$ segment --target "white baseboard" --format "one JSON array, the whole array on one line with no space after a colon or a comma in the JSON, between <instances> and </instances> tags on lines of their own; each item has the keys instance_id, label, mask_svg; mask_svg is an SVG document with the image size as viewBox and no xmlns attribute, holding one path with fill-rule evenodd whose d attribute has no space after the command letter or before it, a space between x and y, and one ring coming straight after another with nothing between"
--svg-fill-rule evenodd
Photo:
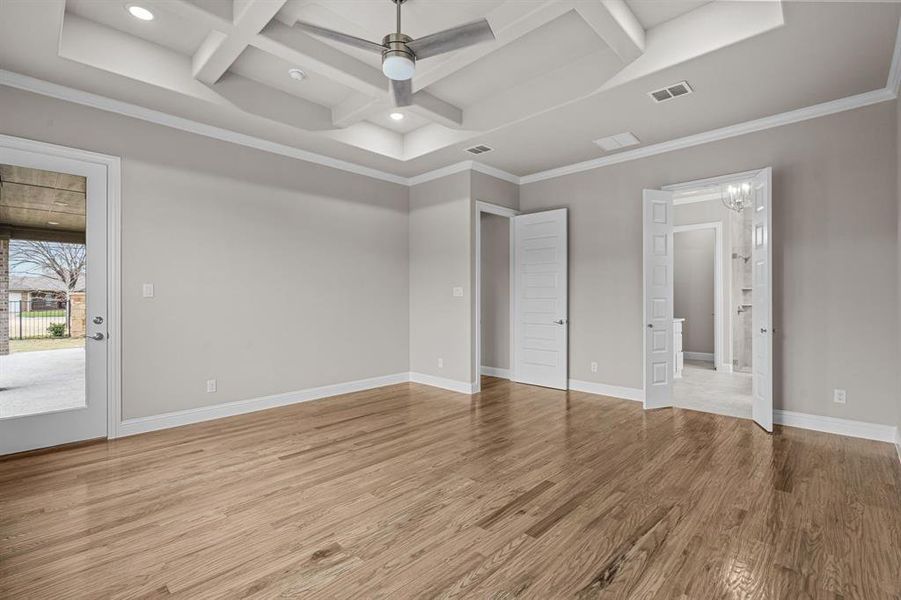
<instances>
[{"instance_id":1,"label":"white baseboard","mask_svg":"<svg viewBox=\"0 0 901 600\"><path fill-rule=\"evenodd\" d=\"M117 437L124 437L142 433L186 425L273 408L333 396L371 389L411 381L409 372L389 375L324 386L251 399L155 415L124 420L119 425Z\"/></svg>"},{"instance_id":2,"label":"white baseboard","mask_svg":"<svg viewBox=\"0 0 901 600\"><path fill-rule=\"evenodd\" d=\"M702 361L709 362L714 362L714 353L697 352L685 351L683 353L685 359L690 360Z\"/></svg>"},{"instance_id":3,"label":"white baseboard","mask_svg":"<svg viewBox=\"0 0 901 600\"><path fill-rule=\"evenodd\" d=\"M729 363L722 363L718 368L717 366L717 370L726 373L732 373L733 371L733 365Z\"/></svg>"},{"instance_id":4,"label":"white baseboard","mask_svg":"<svg viewBox=\"0 0 901 600\"><path fill-rule=\"evenodd\" d=\"M500 368L485 366L481 366L480 373L481 371L481 375L501 378L506 379L511 379L511 373L509 369Z\"/></svg>"},{"instance_id":5,"label":"white baseboard","mask_svg":"<svg viewBox=\"0 0 901 600\"><path fill-rule=\"evenodd\" d=\"M601 395L623 399L643 402L644 398L644 390L642 389L625 387L570 379L568 383L571 390Z\"/></svg>"},{"instance_id":6,"label":"white baseboard","mask_svg":"<svg viewBox=\"0 0 901 600\"><path fill-rule=\"evenodd\" d=\"M476 392L478 386L475 383L458 381L421 373L411 372L409 375L409 381L440 388L464 394L472 394Z\"/></svg>"},{"instance_id":7,"label":"white baseboard","mask_svg":"<svg viewBox=\"0 0 901 600\"><path fill-rule=\"evenodd\" d=\"M897 428L892 426L852 420L775 409L773 413L774 423L782 425L823 432L890 443L895 442L897 435Z\"/></svg>"}]
</instances>

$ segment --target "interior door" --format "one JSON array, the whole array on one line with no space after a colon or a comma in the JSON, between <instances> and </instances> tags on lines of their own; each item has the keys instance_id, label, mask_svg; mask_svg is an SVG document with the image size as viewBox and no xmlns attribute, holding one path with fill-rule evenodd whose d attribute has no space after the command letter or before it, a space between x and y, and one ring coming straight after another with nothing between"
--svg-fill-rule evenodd
<instances>
[{"instance_id":1,"label":"interior door","mask_svg":"<svg viewBox=\"0 0 901 600\"><path fill-rule=\"evenodd\" d=\"M643 190L643 240L645 363L645 409L659 408L672 406L674 365L673 300L673 192L657 190Z\"/></svg>"},{"instance_id":2,"label":"interior door","mask_svg":"<svg viewBox=\"0 0 901 600\"><path fill-rule=\"evenodd\" d=\"M84 302L84 327L78 328L79 334L69 325L69 347L27 352L14 352L0 357L0 400L8 405L15 394L29 394L22 410L7 410L0 415L0 455L107 436L108 411L107 386L108 367L106 338L107 292L107 168L104 164L66 157L64 150L58 154L27 151L0 137L0 164L84 177L84 239L85 243ZM71 311L76 302L67 300L66 312ZM20 319L35 318L30 312L18 315ZM83 337L82 344L73 348L79 337ZM67 199L67 209L74 210ZM16 384L11 386L7 383L14 380Z\"/></svg>"},{"instance_id":3,"label":"interior door","mask_svg":"<svg viewBox=\"0 0 901 600\"><path fill-rule=\"evenodd\" d=\"M558 209L513 217L514 251L514 308L513 380L518 382L568 390L568 302L567 209Z\"/></svg>"},{"instance_id":4,"label":"interior door","mask_svg":"<svg viewBox=\"0 0 901 600\"><path fill-rule=\"evenodd\" d=\"M771 242L772 216L771 206L772 174L771 168L766 168L757 175L752 183L754 197L752 207L752 333L752 355L753 389L752 418L769 433L773 431L773 385L772 374L773 352L772 295L772 246Z\"/></svg>"}]
</instances>

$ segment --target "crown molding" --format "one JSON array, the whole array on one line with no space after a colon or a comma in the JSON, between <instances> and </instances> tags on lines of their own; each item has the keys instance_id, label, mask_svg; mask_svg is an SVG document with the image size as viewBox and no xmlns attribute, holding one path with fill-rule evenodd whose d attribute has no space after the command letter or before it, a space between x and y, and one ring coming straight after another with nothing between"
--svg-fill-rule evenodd
<instances>
[{"instance_id":1,"label":"crown molding","mask_svg":"<svg viewBox=\"0 0 901 600\"><path fill-rule=\"evenodd\" d=\"M476 162L472 161L464 161L430 171L411 177L407 179L407 185L413 186L458 173L475 169Z\"/></svg>"},{"instance_id":2,"label":"crown molding","mask_svg":"<svg viewBox=\"0 0 901 600\"><path fill-rule=\"evenodd\" d=\"M494 167L477 162L472 161L472 170L518 185L521 183L521 177L514 175L510 173Z\"/></svg>"},{"instance_id":3,"label":"crown molding","mask_svg":"<svg viewBox=\"0 0 901 600\"><path fill-rule=\"evenodd\" d=\"M199 135L248 147L392 183L409 186L408 178L350 162L274 142L257 137L214 126L99 95L9 71L0 69L0 85L35 93L130 117Z\"/></svg>"},{"instance_id":4,"label":"crown molding","mask_svg":"<svg viewBox=\"0 0 901 600\"><path fill-rule=\"evenodd\" d=\"M573 164L528 175L520 178L521 184L527 184L626 162L705 144L816 118L867 106L895 99L898 94L885 88L811 106L692 135L612 155Z\"/></svg>"}]
</instances>

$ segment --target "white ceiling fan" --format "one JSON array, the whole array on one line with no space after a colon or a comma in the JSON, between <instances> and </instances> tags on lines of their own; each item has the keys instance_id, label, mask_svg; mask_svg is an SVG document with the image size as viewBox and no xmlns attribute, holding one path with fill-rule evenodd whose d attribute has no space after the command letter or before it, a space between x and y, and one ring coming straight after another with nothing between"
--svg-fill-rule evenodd
<instances>
[{"instance_id":1,"label":"white ceiling fan","mask_svg":"<svg viewBox=\"0 0 901 600\"><path fill-rule=\"evenodd\" d=\"M401 30L401 5L408 0L388 0L396 4L397 31L384 36L381 44L304 22L297 22L296 26L312 34L349 45L361 49L380 53L382 57L382 71L390 79L390 88L395 105L399 107L412 105L412 88L411 79L415 72L415 65L417 60L443 54L483 42L494 40L495 36L487 20L483 19L415 39L403 34Z\"/></svg>"}]
</instances>

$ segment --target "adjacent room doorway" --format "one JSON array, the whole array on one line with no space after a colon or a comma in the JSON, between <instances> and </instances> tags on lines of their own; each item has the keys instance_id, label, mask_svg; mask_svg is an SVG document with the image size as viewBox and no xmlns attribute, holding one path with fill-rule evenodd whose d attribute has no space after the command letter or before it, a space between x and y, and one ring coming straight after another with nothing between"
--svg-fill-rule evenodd
<instances>
[{"instance_id":1,"label":"adjacent room doorway","mask_svg":"<svg viewBox=\"0 0 901 600\"><path fill-rule=\"evenodd\" d=\"M118 360L109 359L119 343L109 344L117 299L111 291L110 273L116 273L112 250L117 242L117 212L111 214L110 205L118 186L118 159L0 135L0 455L114 435L118 417L118 371Z\"/></svg>"},{"instance_id":2,"label":"adjacent room doorway","mask_svg":"<svg viewBox=\"0 0 901 600\"><path fill-rule=\"evenodd\" d=\"M763 428L772 432L773 416L772 352L772 257L771 168L758 170L644 191L644 269L645 409L676 406L754 419ZM703 264L687 265L685 259L704 255ZM676 245L675 236L681 233L695 236ZM677 282L681 294L679 311L675 311ZM691 281L676 281L680 273ZM686 350L686 340L695 346ZM695 303L687 306L686 297Z\"/></svg>"},{"instance_id":3,"label":"adjacent room doorway","mask_svg":"<svg viewBox=\"0 0 901 600\"><path fill-rule=\"evenodd\" d=\"M512 209L478 201L476 205L476 267L474 359L475 373L508 378L515 382L568 390L568 292L567 209L559 209L522 215ZM496 238L489 244L482 231L499 236L506 233L508 251L498 248ZM505 307L497 301L506 295L510 303ZM473 391L479 392L481 377L477 376ZM503 231L504 225L497 219L505 219L507 231ZM499 320L510 319L507 327ZM507 283L497 280L509 276Z\"/></svg>"}]
</instances>

